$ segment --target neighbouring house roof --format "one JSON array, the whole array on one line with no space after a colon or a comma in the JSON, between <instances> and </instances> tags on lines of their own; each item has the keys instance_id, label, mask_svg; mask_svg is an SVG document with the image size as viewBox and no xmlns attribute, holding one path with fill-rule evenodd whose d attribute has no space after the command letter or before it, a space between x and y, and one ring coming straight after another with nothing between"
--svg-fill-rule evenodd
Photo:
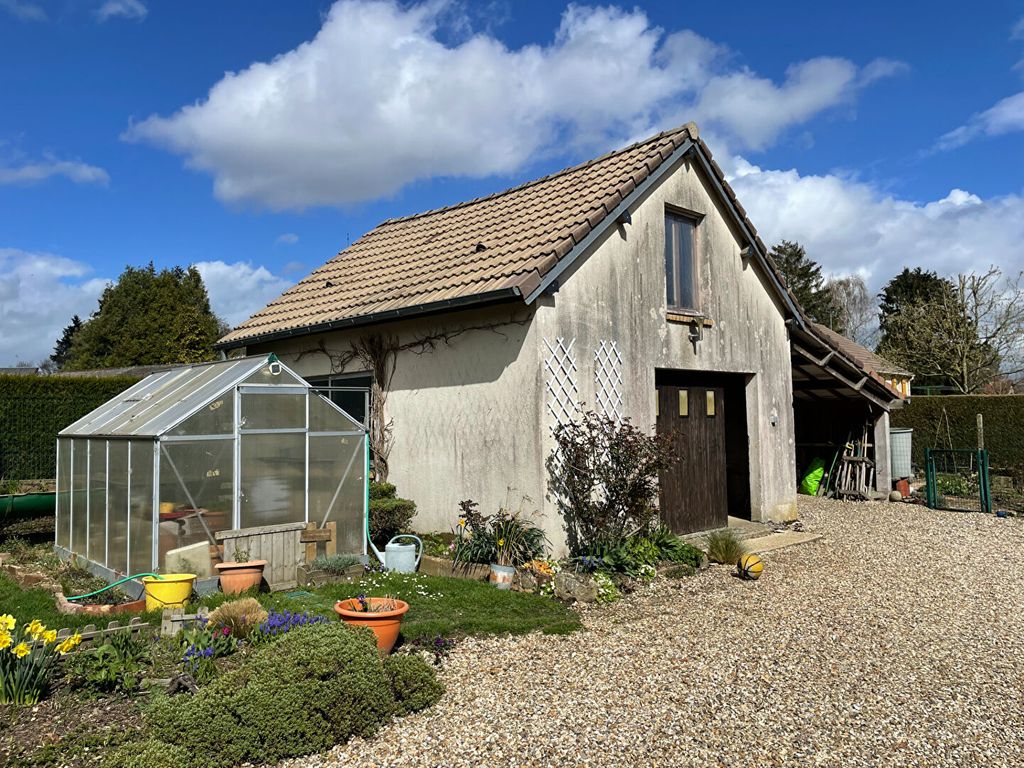
<instances>
[{"instance_id":1,"label":"neighbouring house roof","mask_svg":"<svg viewBox=\"0 0 1024 768\"><path fill-rule=\"evenodd\" d=\"M878 374L903 378L912 378L913 374L854 341L819 323L813 323L814 329L838 350L867 370Z\"/></svg>"}]
</instances>

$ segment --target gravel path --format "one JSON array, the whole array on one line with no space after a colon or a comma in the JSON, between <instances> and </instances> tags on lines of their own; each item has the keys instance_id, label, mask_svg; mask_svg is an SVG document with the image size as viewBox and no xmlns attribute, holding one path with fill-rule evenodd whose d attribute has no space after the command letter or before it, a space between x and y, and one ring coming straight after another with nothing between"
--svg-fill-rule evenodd
<instances>
[{"instance_id":1,"label":"gravel path","mask_svg":"<svg viewBox=\"0 0 1024 768\"><path fill-rule=\"evenodd\" d=\"M1024 766L1024 585L1024 521L928 510L922 507L882 503L845 503L803 498L801 509L806 528L823 534L824 540L768 555L766 571L759 583L740 582L720 566L681 582L661 580L617 605L584 609L585 630L569 637L533 636L463 642L450 657L442 675L449 691L435 709L394 722L370 741L355 740L328 753L289 762L288 766L697 766Z\"/></svg>"}]
</instances>

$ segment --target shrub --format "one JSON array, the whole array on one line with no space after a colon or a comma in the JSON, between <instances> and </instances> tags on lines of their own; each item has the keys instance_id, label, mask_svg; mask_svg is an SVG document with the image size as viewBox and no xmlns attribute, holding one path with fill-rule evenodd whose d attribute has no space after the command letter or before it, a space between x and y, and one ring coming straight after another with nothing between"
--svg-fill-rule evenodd
<instances>
[{"instance_id":1,"label":"shrub","mask_svg":"<svg viewBox=\"0 0 1024 768\"><path fill-rule=\"evenodd\" d=\"M385 658L383 663L385 672L389 680L395 703L395 715L402 716L425 709L435 704L443 694L445 688L437 679L432 667L418 655L400 655Z\"/></svg>"},{"instance_id":2,"label":"shrub","mask_svg":"<svg viewBox=\"0 0 1024 768\"><path fill-rule=\"evenodd\" d=\"M104 758L101 768L182 768L189 764L189 756L187 750L176 744L166 742L151 738L140 741L131 741L119 747Z\"/></svg>"},{"instance_id":3,"label":"shrub","mask_svg":"<svg viewBox=\"0 0 1024 768\"><path fill-rule=\"evenodd\" d=\"M592 545L619 541L632 534L648 530L657 516L658 474L674 461L667 435L647 435L628 421L588 412L581 420L557 426L555 430L556 448L548 458L549 488L559 507L566 525L568 544L572 555L586 555Z\"/></svg>"},{"instance_id":4,"label":"shrub","mask_svg":"<svg viewBox=\"0 0 1024 768\"><path fill-rule=\"evenodd\" d=\"M733 530L727 528L709 533L706 538L707 544L707 557L713 562L730 565L735 565L746 549Z\"/></svg>"},{"instance_id":5,"label":"shrub","mask_svg":"<svg viewBox=\"0 0 1024 768\"><path fill-rule=\"evenodd\" d=\"M371 735L394 712L395 702L371 631L337 622L294 630L272 644L257 650L241 667L228 671L190 697L158 697L144 713L154 738L180 745L196 768L228 768L244 762L267 763L324 750L351 737Z\"/></svg>"},{"instance_id":6,"label":"shrub","mask_svg":"<svg viewBox=\"0 0 1024 768\"><path fill-rule=\"evenodd\" d=\"M267 610L254 598L248 597L242 599L225 602L208 615L208 623L214 628L227 626L232 637L239 638L246 638L258 626L267 620L268 616Z\"/></svg>"},{"instance_id":7,"label":"shrub","mask_svg":"<svg viewBox=\"0 0 1024 768\"><path fill-rule=\"evenodd\" d=\"M149 646L145 640L129 632L120 632L111 635L105 643L97 648L77 653L68 660L67 673L70 683L89 694L98 695L117 692L129 695L139 691L140 681L151 655Z\"/></svg>"},{"instance_id":8,"label":"shrub","mask_svg":"<svg viewBox=\"0 0 1024 768\"><path fill-rule=\"evenodd\" d=\"M378 546L383 547L389 539L406 529L415 513L417 507L413 501L396 497L396 488L393 484L370 482L369 519L370 537Z\"/></svg>"},{"instance_id":9,"label":"shrub","mask_svg":"<svg viewBox=\"0 0 1024 768\"><path fill-rule=\"evenodd\" d=\"M680 537L676 535L666 526L660 525L649 538L659 552L658 561L685 564L691 566L695 569L700 566L703 561L705 554L703 550L685 541Z\"/></svg>"}]
</instances>

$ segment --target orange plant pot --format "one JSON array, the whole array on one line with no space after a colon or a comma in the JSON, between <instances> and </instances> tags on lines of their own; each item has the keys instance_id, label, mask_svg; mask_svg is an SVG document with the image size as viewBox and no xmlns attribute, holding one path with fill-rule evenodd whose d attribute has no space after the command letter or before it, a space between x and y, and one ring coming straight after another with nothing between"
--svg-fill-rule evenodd
<instances>
[{"instance_id":1,"label":"orange plant pot","mask_svg":"<svg viewBox=\"0 0 1024 768\"><path fill-rule=\"evenodd\" d=\"M218 573L221 591L225 594L238 594L261 586L264 568L268 561L264 560L254 560L241 563L235 562L228 562L218 563L214 567Z\"/></svg>"},{"instance_id":2,"label":"orange plant pot","mask_svg":"<svg viewBox=\"0 0 1024 768\"><path fill-rule=\"evenodd\" d=\"M358 609L359 601L355 598L335 602L334 609L344 622L352 625L369 627L375 633L379 654L384 657L391 652L397 640L402 620L409 609L409 605L405 601L395 600L397 608L391 611L367 612ZM367 597L372 607L384 602L385 598Z\"/></svg>"}]
</instances>

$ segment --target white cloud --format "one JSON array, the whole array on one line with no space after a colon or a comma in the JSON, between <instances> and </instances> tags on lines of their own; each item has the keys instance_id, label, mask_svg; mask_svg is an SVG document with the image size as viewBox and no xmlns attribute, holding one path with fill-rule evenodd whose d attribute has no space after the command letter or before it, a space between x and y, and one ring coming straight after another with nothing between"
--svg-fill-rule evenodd
<instances>
[{"instance_id":1,"label":"white cloud","mask_svg":"<svg viewBox=\"0 0 1024 768\"><path fill-rule=\"evenodd\" d=\"M62 176L78 184L97 184L105 186L109 183L109 176L104 169L78 161L59 160L52 157L47 157L42 161L17 164L0 165L0 184L30 184L40 182L55 176Z\"/></svg>"},{"instance_id":2,"label":"white cloud","mask_svg":"<svg viewBox=\"0 0 1024 768\"><path fill-rule=\"evenodd\" d=\"M255 266L250 262L240 262L227 263L218 259L217 261L196 262L195 266L202 276L210 297L211 305L216 314L233 326L244 321L294 283L275 275L263 266Z\"/></svg>"},{"instance_id":3,"label":"white cloud","mask_svg":"<svg viewBox=\"0 0 1024 768\"><path fill-rule=\"evenodd\" d=\"M643 11L568 6L550 44L511 49L489 34L479 33L452 45L442 41L448 4L439 1L405 8L392 1L344 0L333 5L314 39L270 60L224 76L204 98L168 116L152 116L129 127L123 138L152 143L185 156L188 166L212 174L216 197L227 202L247 202L279 209L345 204L388 196L413 181L440 176L481 177L513 173L545 155L605 149L657 126L696 118L735 141L738 148L759 149L826 109L849 102L863 85L898 71L899 64L881 59L861 69L845 59L821 58L793 64L781 85L734 65L727 49L686 29L669 34L651 24Z\"/></svg>"},{"instance_id":4,"label":"white cloud","mask_svg":"<svg viewBox=\"0 0 1024 768\"><path fill-rule=\"evenodd\" d=\"M765 170L734 157L731 183L768 246L783 238L798 241L832 274L858 273L876 290L905 266L919 266L949 275L995 264L1010 272L1024 271L1024 197L1015 194L986 200L958 188L941 199L924 202L903 201L879 190L875 186L837 175L802 175L795 170Z\"/></svg>"},{"instance_id":5,"label":"white cloud","mask_svg":"<svg viewBox=\"0 0 1024 768\"><path fill-rule=\"evenodd\" d=\"M29 2L25 0L0 0L0 8L17 18L24 21L46 21L48 17L42 6L34 2Z\"/></svg>"},{"instance_id":6,"label":"white cloud","mask_svg":"<svg viewBox=\"0 0 1024 768\"><path fill-rule=\"evenodd\" d=\"M299 242L299 235L295 233L283 233L275 240L276 244L287 245L293 245Z\"/></svg>"},{"instance_id":7,"label":"white cloud","mask_svg":"<svg viewBox=\"0 0 1024 768\"><path fill-rule=\"evenodd\" d=\"M1013 132L1024 131L1024 90L998 102L992 107L971 117L967 123L942 136L935 147L940 150L948 150L957 148L977 138L997 136Z\"/></svg>"},{"instance_id":8,"label":"white cloud","mask_svg":"<svg viewBox=\"0 0 1024 768\"><path fill-rule=\"evenodd\" d=\"M1017 39L1024 40L1024 17L1020 18L1011 29L1011 39Z\"/></svg>"},{"instance_id":9,"label":"white cloud","mask_svg":"<svg viewBox=\"0 0 1024 768\"><path fill-rule=\"evenodd\" d=\"M96 307L98 298L108 281L90 276L92 270L81 262L44 252L32 252L0 247L0 365L13 365L19 361L37 363L51 354L53 345L63 329L76 313L85 319Z\"/></svg>"},{"instance_id":10,"label":"white cloud","mask_svg":"<svg viewBox=\"0 0 1024 768\"><path fill-rule=\"evenodd\" d=\"M142 19L147 15L148 11L147 7L139 0L106 0L97 11L97 15L101 21L105 21L111 18L120 17L131 19Z\"/></svg>"},{"instance_id":11,"label":"white cloud","mask_svg":"<svg viewBox=\"0 0 1024 768\"><path fill-rule=\"evenodd\" d=\"M55 341L75 313L85 319L96 310L98 299L111 278L96 276L90 266L80 261L45 252L35 252L0 247L0 366L15 365L18 361L37 363L50 355ZM232 324L240 323L282 292L292 283L274 275L264 267L245 262L200 262L195 265L204 278L214 312Z\"/></svg>"}]
</instances>

